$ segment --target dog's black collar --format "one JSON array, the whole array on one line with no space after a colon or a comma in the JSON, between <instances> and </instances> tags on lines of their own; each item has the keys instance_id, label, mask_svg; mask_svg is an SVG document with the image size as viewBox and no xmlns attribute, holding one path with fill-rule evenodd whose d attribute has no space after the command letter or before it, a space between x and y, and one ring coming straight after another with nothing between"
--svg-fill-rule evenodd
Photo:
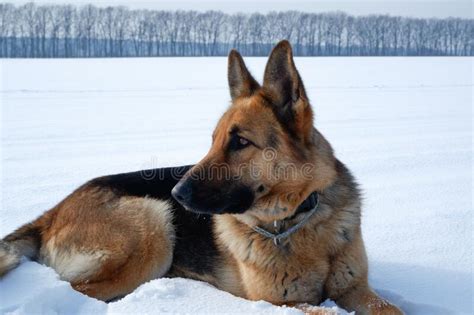
<instances>
[{"instance_id":1,"label":"dog's black collar","mask_svg":"<svg viewBox=\"0 0 474 315\"><path fill-rule=\"evenodd\" d=\"M312 192L298 207L295 212L291 217L290 217L283 220L291 220L293 219L300 214L311 210L317 205L319 196L317 192Z\"/></svg>"},{"instance_id":2,"label":"dog's black collar","mask_svg":"<svg viewBox=\"0 0 474 315\"><path fill-rule=\"evenodd\" d=\"M319 203L319 196L317 192L310 193L310 195L297 209L293 216L285 219L282 221L288 221L300 214L304 214L304 216L301 221L300 221L286 230L282 232L274 233L268 231L258 226L253 226L252 229L256 232L265 237L269 238L273 240L275 245L278 246L281 240L287 238L301 228L310 218L318 209ZM279 227L278 221L275 221L274 224L275 228Z\"/></svg>"}]
</instances>

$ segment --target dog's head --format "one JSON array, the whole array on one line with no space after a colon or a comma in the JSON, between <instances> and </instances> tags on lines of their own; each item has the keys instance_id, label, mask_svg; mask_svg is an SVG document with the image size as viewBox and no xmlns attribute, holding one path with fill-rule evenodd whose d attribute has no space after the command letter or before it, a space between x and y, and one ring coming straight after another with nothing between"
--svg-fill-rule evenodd
<instances>
[{"instance_id":1,"label":"dog's head","mask_svg":"<svg viewBox=\"0 0 474 315\"><path fill-rule=\"evenodd\" d=\"M214 214L228 213L249 215L259 220L267 222L284 218L292 215L300 203L312 192L326 188L335 178L334 159L331 147L318 131L313 128L313 113L301 79L294 63L290 44L286 41L282 41L272 51L266 67L262 86L255 80L247 69L241 56L236 50L231 51L228 61L228 79L232 104L219 121L213 135L212 145L208 154L185 175L172 191L174 198L190 211Z\"/></svg>"}]
</instances>

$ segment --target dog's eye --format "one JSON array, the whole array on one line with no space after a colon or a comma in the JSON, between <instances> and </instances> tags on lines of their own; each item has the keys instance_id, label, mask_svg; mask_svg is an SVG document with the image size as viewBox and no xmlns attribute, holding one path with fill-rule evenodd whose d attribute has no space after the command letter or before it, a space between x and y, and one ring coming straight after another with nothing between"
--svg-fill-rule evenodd
<instances>
[{"instance_id":1,"label":"dog's eye","mask_svg":"<svg viewBox=\"0 0 474 315\"><path fill-rule=\"evenodd\" d=\"M229 147L230 149L235 151L240 150L250 145L251 143L251 141L245 138L241 137L237 135L233 135L229 144Z\"/></svg>"},{"instance_id":2,"label":"dog's eye","mask_svg":"<svg viewBox=\"0 0 474 315\"><path fill-rule=\"evenodd\" d=\"M249 141L247 139L240 137L239 136L239 141L240 145L245 146L249 144Z\"/></svg>"}]
</instances>

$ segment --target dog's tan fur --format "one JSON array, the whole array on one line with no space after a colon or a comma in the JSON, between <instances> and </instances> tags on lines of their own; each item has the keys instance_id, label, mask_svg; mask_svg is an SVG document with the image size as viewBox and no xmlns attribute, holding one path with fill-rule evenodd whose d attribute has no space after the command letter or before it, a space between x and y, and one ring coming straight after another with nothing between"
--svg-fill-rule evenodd
<instances>
[{"instance_id":1,"label":"dog's tan fur","mask_svg":"<svg viewBox=\"0 0 474 315\"><path fill-rule=\"evenodd\" d=\"M257 183L245 171L240 181L253 189L258 185L265 188L256 194L255 201L251 208L240 214L223 214L213 216L213 231L220 258L213 274L201 274L179 266L170 269L173 263L174 232L172 207L164 201L151 198L122 196L114 191L91 182L81 187L59 204L32 223L20 228L0 242L0 275L18 265L20 255L25 255L38 260L54 268L63 279L70 281L76 290L103 300L108 300L128 294L143 282L165 275L186 277L203 280L238 296L253 300L265 300L276 304L296 305L308 313L320 314L321 310L305 304L320 301L323 296L333 299L342 307L360 314L401 314L400 310L375 294L368 284L368 265L360 227L360 199L352 177L343 164L336 159L329 143L313 126L313 113L294 63L289 43L284 41L277 45L269 59L262 87L252 78L239 54L233 50L229 57L229 81L232 99L232 105L219 122L213 136L213 144L208 154L195 167L205 168L213 164L226 163L235 174L241 164L252 161L259 165L263 179ZM273 221L281 220L283 230L302 220L301 214L291 219L297 208L314 191L319 191L320 208L301 229L278 246L252 229L256 225L271 230ZM280 76L285 76L291 84L293 124L286 129L276 115L271 104L282 101ZM231 156L224 151L234 126L239 126L239 135L250 140L256 145ZM283 180L271 177L270 171L289 165L295 166L293 177ZM276 155L267 160L262 153L262 149L270 146ZM309 173L301 173L305 165L310 165Z\"/></svg>"},{"instance_id":2,"label":"dog's tan fur","mask_svg":"<svg viewBox=\"0 0 474 315\"><path fill-rule=\"evenodd\" d=\"M112 192L85 184L54 208L32 223L27 227L38 229L42 243L37 259L41 262L55 269L63 280L69 281L76 290L102 300L108 300L128 294L141 284L152 279L163 276L171 266L174 238L174 231L170 206L164 201L142 198L118 197ZM23 247L32 247L34 244L25 244L24 233L25 228L21 228L4 239L7 243L24 253Z\"/></svg>"}]
</instances>

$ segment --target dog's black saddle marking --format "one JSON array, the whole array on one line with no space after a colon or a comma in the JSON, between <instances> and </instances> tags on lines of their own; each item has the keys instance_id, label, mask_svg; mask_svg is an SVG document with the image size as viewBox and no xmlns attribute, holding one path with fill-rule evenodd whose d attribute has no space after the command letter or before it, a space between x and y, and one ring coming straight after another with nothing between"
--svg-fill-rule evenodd
<instances>
[{"instance_id":1,"label":"dog's black saddle marking","mask_svg":"<svg viewBox=\"0 0 474 315\"><path fill-rule=\"evenodd\" d=\"M171 195L171 190L193 165L186 165L186 166L163 168L106 176L94 179L89 184L110 188L119 196L129 196L146 197L169 201L173 207L174 223L176 230L176 237L173 260L173 266L188 270L198 274L207 274L214 273L214 270L218 265L219 256L213 235L211 215L198 214L185 210Z\"/></svg>"}]
</instances>

